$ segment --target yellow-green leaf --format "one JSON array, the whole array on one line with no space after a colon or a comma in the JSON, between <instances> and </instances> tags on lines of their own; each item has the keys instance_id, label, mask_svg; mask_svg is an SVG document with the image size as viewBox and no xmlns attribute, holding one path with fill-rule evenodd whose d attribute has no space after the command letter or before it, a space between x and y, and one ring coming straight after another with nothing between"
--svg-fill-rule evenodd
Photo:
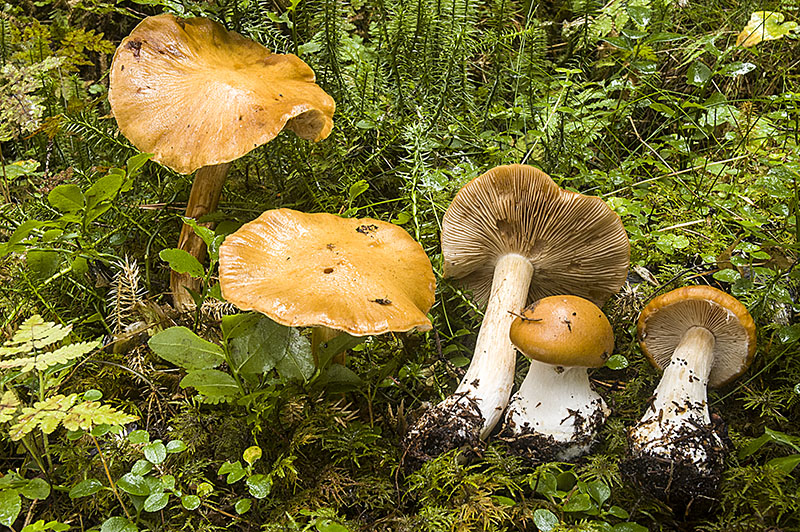
<instances>
[{"instance_id":1,"label":"yellow-green leaf","mask_svg":"<svg viewBox=\"0 0 800 532\"><path fill-rule=\"evenodd\" d=\"M742 31L738 36L736 44L745 47L751 47L763 41L779 39L798 29L798 24L792 21L784 22L785 17L784 13L768 11L757 11L752 14L748 22Z\"/></svg>"}]
</instances>

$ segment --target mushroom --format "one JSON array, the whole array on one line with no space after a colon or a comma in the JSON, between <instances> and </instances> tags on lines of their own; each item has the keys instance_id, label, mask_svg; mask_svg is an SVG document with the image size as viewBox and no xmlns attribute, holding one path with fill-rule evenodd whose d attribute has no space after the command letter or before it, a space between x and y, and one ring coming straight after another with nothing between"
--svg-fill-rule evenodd
<instances>
[{"instance_id":1,"label":"mushroom","mask_svg":"<svg viewBox=\"0 0 800 532\"><path fill-rule=\"evenodd\" d=\"M708 286L689 286L666 293L652 300L641 313L638 322L638 339L643 352L654 366L665 371L643 417L628 433L631 459L624 464L623 471L639 480L646 490L677 507L696 510L708 506L716 493L724 465L727 444L725 430L712 421L707 404L707 386L720 387L730 382L743 373L751 363L756 348L755 325L747 309L737 300L724 292Z\"/></svg>"},{"instance_id":2,"label":"mushroom","mask_svg":"<svg viewBox=\"0 0 800 532\"><path fill-rule=\"evenodd\" d=\"M324 213L309 214L283 208L267 211L226 238L220 248L220 286L225 299L243 310L256 310L282 325L299 327L314 326L312 337L314 345L330 339L341 331L357 336L380 334L391 331L431 330L432 326L426 314L434 302L435 280L430 262L419 243L399 226L370 218L350 219Z\"/></svg>"},{"instance_id":3,"label":"mushroom","mask_svg":"<svg viewBox=\"0 0 800 532\"><path fill-rule=\"evenodd\" d=\"M471 289L478 302L488 301L470 366L455 392L422 415L407 433L404 442L409 463L424 461L450 449L475 446L493 430L507 404L514 378L515 352L507 333L515 315L521 312L527 301L558 294L575 294L601 304L625 282L629 260L629 242L620 218L599 199L560 189L546 174L530 166L512 165L497 167L471 181L459 191L444 215L442 237L445 276L459 280Z\"/></svg>"},{"instance_id":4,"label":"mushroom","mask_svg":"<svg viewBox=\"0 0 800 532\"><path fill-rule=\"evenodd\" d=\"M218 204L224 180L232 161L274 138L285 127L306 140L319 141L330 135L335 103L316 83L314 72L294 54L274 54L261 45L226 29L216 22L201 18L180 19L168 14L145 18L117 48L110 72L109 102L121 132L140 150L153 153L153 159L181 174L188 174L197 170L185 213L186 217L199 218L215 210ZM186 310L194 304L190 295L182 286L197 290L200 284L190 277L172 272L171 287L176 308ZM178 246L202 261L205 252L204 243L184 224Z\"/></svg>"},{"instance_id":5,"label":"mushroom","mask_svg":"<svg viewBox=\"0 0 800 532\"><path fill-rule=\"evenodd\" d=\"M535 462L573 459L588 452L598 427L604 422L610 411L601 397L591 388L586 368L602 367L613 351L614 337L611 325L601 310L592 302L578 296L561 295L542 298L534 303L511 323L510 338L515 347L531 360L531 367L519 389L510 400L501 437L516 452Z\"/></svg>"}]
</instances>

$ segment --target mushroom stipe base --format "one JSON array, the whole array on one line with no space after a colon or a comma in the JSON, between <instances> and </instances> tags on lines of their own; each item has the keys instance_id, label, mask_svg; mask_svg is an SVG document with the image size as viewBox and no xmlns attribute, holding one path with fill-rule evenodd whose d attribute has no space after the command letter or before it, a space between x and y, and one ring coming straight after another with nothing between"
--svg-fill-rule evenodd
<instances>
[{"instance_id":1,"label":"mushroom stipe base","mask_svg":"<svg viewBox=\"0 0 800 532\"><path fill-rule=\"evenodd\" d=\"M425 463L450 450L460 449L466 452L468 458L479 453L486 445L479 437L484 421L476 400L464 394L450 396L445 402L430 408L421 415L403 439L404 457L404 466L410 470L416 470Z\"/></svg>"},{"instance_id":2,"label":"mushroom stipe base","mask_svg":"<svg viewBox=\"0 0 800 532\"><path fill-rule=\"evenodd\" d=\"M509 453L522 457L530 466L553 461L570 461L588 453L595 440L599 428L604 424L606 417L602 409L597 409L591 417L585 418L578 413L574 414L575 430L572 438L568 441L560 441L551 436L535 431L526 424L520 428L513 422L507 422L498 436L498 440L503 441Z\"/></svg>"},{"instance_id":3,"label":"mushroom stipe base","mask_svg":"<svg viewBox=\"0 0 800 532\"><path fill-rule=\"evenodd\" d=\"M677 449L673 453L673 458L649 454L644 451L631 451L628 457L620 463L620 472L645 492L673 508L677 518L698 517L708 513L716 502L720 483L725 467L725 461L730 444L724 424L719 417L714 416L715 425L711 425L697 429L688 429L678 437L689 442L695 447L703 447L708 458L706 466L701 469L691 461L681 457Z\"/></svg>"}]
</instances>

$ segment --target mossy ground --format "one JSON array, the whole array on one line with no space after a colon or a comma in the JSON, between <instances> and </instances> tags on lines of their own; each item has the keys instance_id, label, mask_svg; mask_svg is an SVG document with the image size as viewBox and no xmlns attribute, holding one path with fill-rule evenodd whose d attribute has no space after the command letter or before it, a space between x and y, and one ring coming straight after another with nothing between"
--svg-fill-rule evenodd
<instances>
[{"instance_id":1,"label":"mossy ground","mask_svg":"<svg viewBox=\"0 0 800 532\"><path fill-rule=\"evenodd\" d=\"M799 42L793 34L746 49L734 45L753 10L781 11L792 22L800 15L798 2L678 2L655 0L546 2L429 0L258 2L245 0L128 2L21 0L0 9L0 145L3 165L0 243L27 220L52 221L61 216L47 196L59 184L87 188L137 153L118 132L107 105L107 73L114 47L144 16L163 12L210 17L278 52L295 52L315 70L319 84L338 101L331 137L314 145L285 132L234 163L215 222L231 229L274 207L372 217L400 224L425 247L439 283L431 332L372 337L348 353L347 364L359 381L287 382L270 371L242 401L202 404L193 389L180 387L182 372L153 355L141 338L125 346L96 352L46 385L63 393L100 389L106 402L136 415L152 441L182 439L189 450L168 457L161 467L187 494L211 486L202 506L188 511L174 498L160 512L142 512L137 526L143 530L549 530L637 530L629 521L654 530L800 530L800 482L790 460L797 455L800 378L798 306L798 143L800 139ZM491 440L480 452L450 452L411 472L402 467L401 437L423 403L436 404L455 388L475 340L482 312L459 286L441 278L440 218L461 185L495 165L524 162L542 168L562 187L602 197L622 218L632 244L630 283L604 307L615 329L618 366L591 372L592 383L613 410L590 455L576 463L529 466ZM176 244L191 179L149 162L130 189L119 194L99 217L52 232L40 225L19 246L0 249L0 327L4 338L31 314L74 325L74 339L115 338L117 324L145 323L147 334L171 325L186 325L211 342L221 340L220 316L232 310L219 303L202 316L178 316L169 309L168 269L157 253ZM707 283L732 293L746 304L758 324L759 349L751 369L733 385L710 393L710 403L728 425L733 448L724 465L718 502L688 522L620 477L619 466L626 454L625 430L639 419L659 377L635 345L635 319L649 297L689 283ZM14 531L39 519L67 522L75 530L88 530L123 512L109 485L97 448L87 435L71 442L60 429L46 437L53 464L42 473L20 443L0 439L0 472L45 478L55 489L36 504L25 498ZM264 451L252 472L271 477L270 495L256 500L243 481L230 483L218 468L256 444ZM97 440L112 479L119 480L142 456L142 449L122 436L107 434ZM125 255L138 261L140 298L109 300L109 289ZM69 498L68 492L84 478L99 478L106 487L90 497ZM33 398L39 383L0 374L0 384ZM767 428L782 434L753 449ZM239 516L236 503L249 497L253 507Z\"/></svg>"}]
</instances>

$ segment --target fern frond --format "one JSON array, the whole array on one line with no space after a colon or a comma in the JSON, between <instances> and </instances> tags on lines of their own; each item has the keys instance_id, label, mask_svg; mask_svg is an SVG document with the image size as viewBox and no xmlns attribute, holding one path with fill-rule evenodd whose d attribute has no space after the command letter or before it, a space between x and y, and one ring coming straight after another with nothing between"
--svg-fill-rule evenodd
<instances>
[{"instance_id":1,"label":"fern frond","mask_svg":"<svg viewBox=\"0 0 800 532\"><path fill-rule=\"evenodd\" d=\"M68 326L58 325L52 322L45 322L40 315L34 315L27 319L19 328L11 340L7 341L0 349L0 357L7 356L11 356L22 353L29 353L35 350L41 349L64 339L71 332L72 326Z\"/></svg>"},{"instance_id":2,"label":"fern frond","mask_svg":"<svg viewBox=\"0 0 800 532\"><path fill-rule=\"evenodd\" d=\"M16 422L10 427L9 434L12 441L18 441L38 427L45 434L51 434L61 423L68 430L90 430L93 426L103 424L122 425L135 421L138 417L119 411L108 405L104 405L96 401L90 401L78 403L78 394L73 393L68 396L58 394L41 401L34 403L33 407L24 407Z\"/></svg>"},{"instance_id":3,"label":"fern frond","mask_svg":"<svg viewBox=\"0 0 800 532\"><path fill-rule=\"evenodd\" d=\"M12 420L20 406L20 402L13 390L7 390L0 400L0 423L4 423Z\"/></svg>"},{"instance_id":4,"label":"fern frond","mask_svg":"<svg viewBox=\"0 0 800 532\"><path fill-rule=\"evenodd\" d=\"M41 371L53 366L65 363L69 361L80 357L92 351L99 346L99 342L95 341L93 342L74 343L63 346L52 352L46 352L40 355L0 361L0 369L4 369L19 368L22 373L28 372L34 369Z\"/></svg>"}]
</instances>

